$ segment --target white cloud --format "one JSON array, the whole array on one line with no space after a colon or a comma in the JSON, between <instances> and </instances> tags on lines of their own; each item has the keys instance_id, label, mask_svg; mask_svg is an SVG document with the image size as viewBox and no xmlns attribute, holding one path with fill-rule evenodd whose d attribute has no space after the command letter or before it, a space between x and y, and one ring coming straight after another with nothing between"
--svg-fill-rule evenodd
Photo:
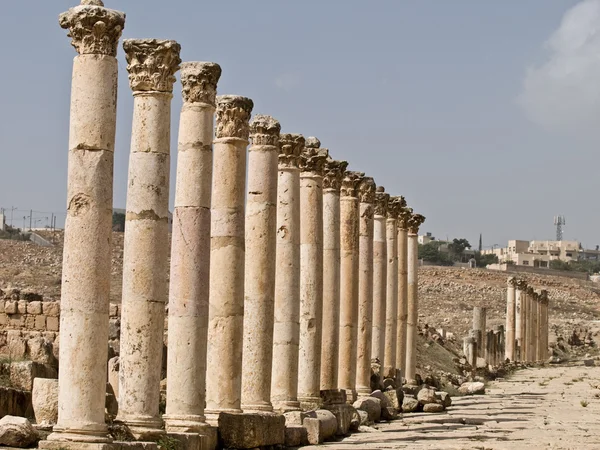
<instances>
[{"instance_id":1,"label":"white cloud","mask_svg":"<svg viewBox=\"0 0 600 450\"><path fill-rule=\"evenodd\" d=\"M285 73L278 76L275 80L275 84L277 88L286 91L290 91L295 87L300 84L301 79L299 74L295 73Z\"/></svg>"},{"instance_id":2,"label":"white cloud","mask_svg":"<svg viewBox=\"0 0 600 450\"><path fill-rule=\"evenodd\" d=\"M518 98L518 102L532 121L551 130L578 135L598 136L598 126L600 122L600 0L584 0L565 13L559 28L555 31L545 44L548 54L546 61L540 64L529 67L526 73L522 91Z\"/></svg>"}]
</instances>

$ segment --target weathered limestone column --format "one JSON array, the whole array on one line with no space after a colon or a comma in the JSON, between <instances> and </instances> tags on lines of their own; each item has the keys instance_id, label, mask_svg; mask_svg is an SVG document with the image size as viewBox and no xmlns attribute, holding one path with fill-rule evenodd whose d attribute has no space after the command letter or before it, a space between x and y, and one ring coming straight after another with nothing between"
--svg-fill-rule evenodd
<instances>
[{"instance_id":1,"label":"weathered limestone column","mask_svg":"<svg viewBox=\"0 0 600 450\"><path fill-rule=\"evenodd\" d=\"M386 232L388 205L390 197L385 191L383 186L378 186L375 196L373 235L373 261L372 265L373 287L372 295L373 309L373 323L372 336L371 359L379 359L381 367L381 371L383 374L385 363L386 324L387 290L387 251Z\"/></svg>"},{"instance_id":2,"label":"weathered limestone column","mask_svg":"<svg viewBox=\"0 0 600 450\"><path fill-rule=\"evenodd\" d=\"M210 246L210 219L212 164L212 146L217 84L221 74L220 65L208 62L186 62L181 65L182 94L184 102L181 110L178 143L178 159L172 233L168 323L169 347L167 357L167 379L179 381L167 384L166 413L163 417L167 432L200 432L200 428L205 426L204 408L205 400L209 288Z\"/></svg>"},{"instance_id":3,"label":"weathered limestone column","mask_svg":"<svg viewBox=\"0 0 600 450\"><path fill-rule=\"evenodd\" d=\"M320 386L321 390L337 389L338 383L339 335L340 287L340 190L343 176L348 164L346 161L336 161L330 158L326 161L323 182L323 309L322 332L321 363Z\"/></svg>"},{"instance_id":4,"label":"weathered limestone column","mask_svg":"<svg viewBox=\"0 0 600 450\"><path fill-rule=\"evenodd\" d=\"M320 374L322 327L323 289L323 172L328 153L327 149L320 149L320 142L315 138L306 138L305 149L300 158L300 209L302 214L300 222L300 268L300 329L298 385L298 398L303 409L316 409L320 403Z\"/></svg>"},{"instance_id":5,"label":"weathered limestone column","mask_svg":"<svg viewBox=\"0 0 600 450\"><path fill-rule=\"evenodd\" d=\"M102 1L82 0L82 4L59 16L60 27L67 29L78 54L74 59L71 94L68 168L67 207L63 256L60 327L62 331L60 350L61 368L59 378L58 421L48 439L56 441L109 442L105 420L106 369L107 353L111 256L114 145L115 141L117 81L118 65L116 58L117 46L125 21L125 13L103 8Z\"/></svg>"},{"instance_id":6,"label":"weathered limestone column","mask_svg":"<svg viewBox=\"0 0 600 450\"><path fill-rule=\"evenodd\" d=\"M505 329L503 325L496 325L497 341L496 360L496 364L504 363L505 357L504 359L505 352Z\"/></svg>"},{"instance_id":7,"label":"weathered limestone column","mask_svg":"<svg viewBox=\"0 0 600 450\"><path fill-rule=\"evenodd\" d=\"M486 362L490 363L489 357L492 355L488 355L487 337L486 316L487 311L486 308L480 307L473 307L473 318L472 329L479 333L477 334L479 353L479 357L486 359Z\"/></svg>"},{"instance_id":8,"label":"weathered limestone column","mask_svg":"<svg viewBox=\"0 0 600 450\"><path fill-rule=\"evenodd\" d=\"M515 351L516 340L515 333L515 318L516 310L515 312L516 289L517 281L515 277L509 277L507 281L507 296L506 319L506 341L505 346L506 352L504 357L512 362L515 361L516 352Z\"/></svg>"},{"instance_id":9,"label":"weathered limestone column","mask_svg":"<svg viewBox=\"0 0 600 450\"><path fill-rule=\"evenodd\" d=\"M526 286L525 282L523 280L517 279L516 283L515 300L515 347L516 359L518 361L523 361L523 331L524 323L523 319L524 311L523 309L524 305L524 290Z\"/></svg>"},{"instance_id":10,"label":"weathered limestone column","mask_svg":"<svg viewBox=\"0 0 600 450\"><path fill-rule=\"evenodd\" d=\"M134 98L134 106L126 208L127 208L123 260L123 285L121 321L118 420L126 423L136 437L142 438L162 433L162 421L159 411L165 307L167 297L169 193L171 105L174 75L179 68L180 45L176 41L149 39L127 39L123 44L128 64L129 79Z\"/></svg>"},{"instance_id":11,"label":"weathered limestone column","mask_svg":"<svg viewBox=\"0 0 600 450\"><path fill-rule=\"evenodd\" d=\"M418 314L418 234L419 228L426 218L419 214L413 214L408 224L408 262L407 266L408 270L408 302L406 352L406 373L405 377L410 385L414 383L416 372L416 352L417 336Z\"/></svg>"},{"instance_id":12,"label":"weathered limestone column","mask_svg":"<svg viewBox=\"0 0 600 450\"><path fill-rule=\"evenodd\" d=\"M245 229L244 203L245 199L246 156L249 134L249 121L253 105L253 101L245 97L228 95L217 97L216 130L214 145L211 217L211 253L207 363L206 418L211 425L216 425L220 412L241 412L241 391L244 297Z\"/></svg>"},{"instance_id":13,"label":"weathered limestone column","mask_svg":"<svg viewBox=\"0 0 600 450\"><path fill-rule=\"evenodd\" d=\"M297 134L281 134L279 142L277 216L275 301L273 359L271 399L275 408L282 412L301 409L297 398L298 390L298 361L300 298L300 205L299 158L305 144L304 136Z\"/></svg>"},{"instance_id":14,"label":"weathered limestone column","mask_svg":"<svg viewBox=\"0 0 600 450\"><path fill-rule=\"evenodd\" d=\"M395 378L397 373L398 366L396 358L397 332L398 296L398 265L397 228L398 214L401 207L400 201L401 197L390 197L388 207L386 221L386 249L387 257L386 280L386 291L385 334L383 366L383 376L386 378Z\"/></svg>"},{"instance_id":15,"label":"weathered limestone column","mask_svg":"<svg viewBox=\"0 0 600 450\"><path fill-rule=\"evenodd\" d=\"M477 367L477 362L479 355L480 349L478 344L478 340L476 336L477 332L474 330L470 330L470 334L467 343L468 347L467 358L468 362L472 367L474 371Z\"/></svg>"},{"instance_id":16,"label":"weathered limestone column","mask_svg":"<svg viewBox=\"0 0 600 450\"><path fill-rule=\"evenodd\" d=\"M541 318L541 336L542 340L541 347L542 352L541 355L543 361L546 361L549 357L549 348L548 350L549 338L548 334L549 332L549 324L548 309L549 305L548 290L542 290L541 293L542 297Z\"/></svg>"},{"instance_id":17,"label":"weathered limestone column","mask_svg":"<svg viewBox=\"0 0 600 450\"><path fill-rule=\"evenodd\" d=\"M371 369L371 347L373 312L373 232L374 206L376 186L372 177L364 177L359 186L359 262L358 295L359 306L358 310L357 347L357 368L356 387L358 395L368 395L372 392L370 387Z\"/></svg>"},{"instance_id":18,"label":"weathered limestone column","mask_svg":"<svg viewBox=\"0 0 600 450\"><path fill-rule=\"evenodd\" d=\"M412 208L406 207L406 203L403 197L400 197L402 201L398 217L397 227L398 269L398 297L397 320L396 362L401 372L401 378L406 376L406 352L407 330L408 300L408 229L409 220L412 216Z\"/></svg>"},{"instance_id":19,"label":"weathered limestone column","mask_svg":"<svg viewBox=\"0 0 600 450\"><path fill-rule=\"evenodd\" d=\"M527 309L526 322L527 348L527 356L530 363L535 361L534 347L535 349L534 340L534 297L535 293L533 287L529 286L527 289Z\"/></svg>"},{"instance_id":20,"label":"weathered limestone column","mask_svg":"<svg viewBox=\"0 0 600 450\"><path fill-rule=\"evenodd\" d=\"M278 163L280 124L270 116L256 115L250 125L250 134L252 142L248 154L248 180L246 208L245 269L245 289L242 387L242 407L245 412L272 411L271 396L271 387L273 344L276 249L277 197Z\"/></svg>"},{"instance_id":21,"label":"weathered limestone column","mask_svg":"<svg viewBox=\"0 0 600 450\"><path fill-rule=\"evenodd\" d=\"M538 351L539 345L539 339L540 333L538 328L539 324L539 309L540 294L534 290L533 294L532 311L532 357L534 362L540 360Z\"/></svg>"},{"instance_id":22,"label":"weathered limestone column","mask_svg":"<svg viewBox=\"0 0 600 450\"><path fill-rule=\"evenodd\" d=\"M353 403L356 399L356 379L358 308L359 243L359 212L358 187L365 174L346 170L342 183L340 202L340 220L341 224L340 235L340 252L341 256L340 267L340 327L338 377L338 385L340 389L345 389L348 401Z\"/></svg>"}]
</instances>

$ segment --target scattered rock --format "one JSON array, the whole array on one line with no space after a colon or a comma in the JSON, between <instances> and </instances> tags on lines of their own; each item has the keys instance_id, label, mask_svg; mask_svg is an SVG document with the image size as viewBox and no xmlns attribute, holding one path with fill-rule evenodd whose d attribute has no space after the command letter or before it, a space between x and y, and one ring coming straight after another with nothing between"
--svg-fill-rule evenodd
<instances>
[{"instance_id":1,"label":"scattered rock","mask_svg":"<svg viewBox=\"0 0 600 450\"><path fill-rule=\"evenodd\" d=\"M417 395L417 400L423 405L432 404L437 403L438 400L435 394L436 394L436 390L428 387L425 387L419 391Z\"/></svg>"},{"instance_id":2,"label":"scattered rock","mask_svg":"<svg viewBox=\"0 0 600 450\"><path fill-rule=\"evenodd\" d=\"M467 395L476 395L485 394L485 387L484 383L480 382L467 382L462 384L458 390L460 394Z\"/></svg>"},{"instance_id":3,"label":"scattered rock","mask_svg":"<svg viewBox=\"0 0 600 450\"><path fill-rule=\"evenodd\" d=\"M428 403L430 404L426 404L422 407L424 412L432 413L436 413L444 411L445 407L441 404L433 403Z\"/></svg>"},{"instance_id":4,"label":"scattered rock","mask_svg":"<svg viewBox=\"0 0 600 450\"><path fill-rule=\"evenodd\" d=\"M35 418L37 424L43 426L49 426L57 423L58 415L58 380L56 379L35 378L33 382L32 401Z\"/></svg>"},{"instance_id":5,"label":"scattered rock","mask_svg":"<svg viewBox=\"0 0 600 450\"><path fill-rule=\"evenodd\" d=\"M39 440L39 435L32 425L27 419L20 417L7 415L0 419L0 445L23 448L30 447Z\"/></svg>"},{"instance_id":6,"label":"scattered rock","mask_svg":"<svg viewBox=\"0 0 600 450\"><path fill-rule=\"evenodd\" d=\"M419 405L419 403L414 397L406 395L403 400L402 407L402 411L408 413L416 411Z\"/></svg>"},{"instance_id":7,"label":"scattered rock","mask_svg":"<svg viewBox=\"0 0 600 450\"><path fill-rule=\"evenodd\" d=\"M353 405L357 410L361 410L366 411L368 415L371 422L376 422L380 420L381 416L381 402L378 398L370 397L364 397L358 399Z\"/></svg>"}]
</instances>

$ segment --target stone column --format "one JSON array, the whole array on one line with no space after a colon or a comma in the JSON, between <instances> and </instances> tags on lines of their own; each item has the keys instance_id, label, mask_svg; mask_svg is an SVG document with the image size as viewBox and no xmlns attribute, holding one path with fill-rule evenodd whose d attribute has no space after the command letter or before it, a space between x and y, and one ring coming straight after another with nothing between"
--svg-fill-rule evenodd
<instances>
[{"instance_id":1,"label":"stone column","mask_svg":"<svg viewBox=\"0 0 600 450\"><path fill-rule=\"evenodd\" d=\"M398 271L398 297L397 320L396 361L401 373L401 378L406 376L406 351L407 329L408 301L408 222L412 216L412 208L406 207L406 203L403 197L401 197L403 206L401 204L398 219L397 225Z\"/></svg>"},{"instance_id":2,"label":"stone column","mask_svg":"<svg viewBox=\"0 0 600 450\"><path fill-rule=\"evenodd\" d=\"M340 327L338 377L338 385L340 389L345 389L348 401L353 402L356 398L356 379L358 304L359 242L359 212L358 187L364 175L363 173L346 171L342 182L340 202L340 220L341 224L340 235Z\"/></svg>"},{"instance_id":3,"label":"stone column","mask_svg":"<svg viewBox=\"0 0 600 450\"><path fill-rule=\"evenodd\" d=\"M250 134L252 142L248 154L248 179L246 208L245 273L244 325L242 387L242 407L245 412L272 411L271 396L271 387L273 344L276 249L278 156L279 146L280 123L270 116L256 115L250 125Z\"/></svg>"},{"instance_id":4,"label":"stone column","mask_svg":"<svg viewBox=\"0 0 600 450\"><path fill-rule=\"evenodd\" d=\"M528 353L527 354L529 362L535 362L535 356L534 351L535 347L534 338L535 334L534 330L535 324L535 317L534 319L535 311L534 300L535 293L533 287L529 286L527 290L527 303L528 303L526 320L527 338L528 345L527 348Z\"/></svg>"},{"instance_id":5,"label":"stone column","mask_svg":"<svg viewBox=\"0 0 600 450\"><path fill-rule=\"evenodd\" d=\"M390 197L387 213L386 224L386 249L387 257L386 280L385 343L384 355L383 376L386 378L396 378L398 366L396 359L397 331L398 297L398 268L397 223L401 197Z\"/></svg>"},{"instance_id":6,"label":"stone column","mask_svg":"<svg viewBox=\"0 0 600 450\"><path fill-rule=\"evenodd\" d=\"M390 196L385 191L383 186L378 186L375 196L373 235L373 261L372 265L373 287L372 295L373 309L373 322L371 356L372 360L378 359L380 363L382 375L385 367L386 322L387 292L387 263L386 220Z\"/></svg>"},{"instance_id":7,"label":"stone column","mask_svg":"<svg viewBox=\"0 0 600 450\"><path fill-rule=\"evenodd\" d=\"M487 340L486 314L487 312L486 308L480 307L473 307L473 318L472 329L477 332L478 332L477 337L478 341L477 343L480 350L479 357L486 359L486 362L490 362L488 353Z\"/></svg>"},{"instance_id":8,"label":"stone column","mask_svg":"<svg viewBox=\"0 0 600 450\"><path fill-rule=\"evenodd\" d=\"M408 270L407 282L408 290L408 302L406 352L406 373L405 377L410 385L414 383L416 372L416 352L417 336L418 314L418 231L421 224L425 221L425 217L419 214L413 214L408 224L408 262L407 266Z\"/></svg>"},{"instance_id":9,"label":"stone column","mask_svg":"<svg viewBox=\"0 0 600 450\"><path fill-rule=\"evenodd\" d=\"M538 328L539 324L539 309L540 293L533 291L532 314L532 357L534 362L540 360L538 351L539 347L539 339L540 333Z\"/></svg>"},{"instance_id":10,"label":"stone column","mask_svg":"<svg viewBox=\"0 0 600 450\"><path fill-rule=\"evenodd\" d=\"M326 161L323 182L323 310L322 333L321 366L320 386L321 390L337 389L338 383L339 335L340 281L340 190L344 172L348 164L346 161L336 161L330 158Z\"/></svg>"},{"instance_id":11,"label":"stone column","mask_svg":"<svg viewBox=\"0 0 600 450\"><path fill-rule=\"evenodd\" d=\"M496 325L497 341L496 360L496 364L500 364L504 362L505 358L504 359L505 351L505 329L503 325Z\"/></svg>"},{"instance_id":12,"label":"stone column","mask_svg":"<svg viewBox=\"0 0 600 450\"><path fill-rule=\"evenodd\" d=\"M300 154L304 149L305 141L304 137L298 134L281 134L279 140L278 183L276 239L276 269L273 358L271 399L275 408L282 412L300 409L300 405L297 398L298 384L298 356L300 300L300 195L299 170L298 165Z\"/></svg>"},{"instance_id":13,"label":"stone column","mask_svg":"<svg viewBox=\"0 0 600 450\"><path fill-rule=\"evenodd\" d=\"M299 352L298 397L303 409L316 409L320 403L320 376L323 298L323 172L328 153L327 149L320 149L320 142L315 138L307 138L305 145L305 150L300 157L300 208L301 212L300 229L300 268L300 329Z\"/></svg>"},{"instance_id":14,"label":"stone column","mask_svg":"<svg viewBox=\"0 0 600 450\"><path fill-rule=\"evenodd\" d=\"M544 362L549 358L549 349L548 351L549 337L548 335L549 331L548 308L549 304L548 291L543 289L541 292L542 297L541 312L541 336L542 340L541 347L541 357Z\"/></svg>"},{"instance_id":15,"label":"stone column","mask_svg":"<svg viewBox=\"0 0 600 450\"><path fill-rule=\"evenodd\" d=\"M123 262L123 285L121 321L118 420L126 423L136 438L143 439L162 433L162 421L159 411L165 307L167 296L168 246L171 103L173 86L180 61L180 45L174 41L150 39L127 39L123 44L128 64L129 79L134 98L134 105L127 196Z\"/></svg>"},{"instance_id":16,"label":"stone column","mask_svg":"<svg viewBox=\"0 0 600 450\"><path fill-rule=\"evenodd\" d=\"M517 281L515 277L509 277L507 281L507 296L506 319L506 342L505 346L506 352L504 357L512 362L515 361L515 347L516 343L515 332L515 309L516 287Z\"/></svg>"},{"instance_id":17,"label":"stone column","mask_svg":"<svg viewBox=\"0 0 600 450\"><path fill-rule=\"evenodd\" d=\"M180 118L178 145L178 157L172 235L168 319L168 328L167 379L179 381L167 384L166 413L163 417L168 432L199 432L201 427L205 426L204 409L205 400L209 287L210 247L210 219L212 164L212 146L217 83L222 72L218 64L207 62L188 62L181 65L181 75L183 102Z\"/></svg>"},{"instance_id":18,"label":"stone column","mask_svg":"<svg viewBox=\"0 0 600 450\"><path fill-rule=\"evenodd\" d=\"M526 285L524 281L519 279L516 281L515 300L515 350L517 361L523 361L523 338L524 320L523 322L524 314L524 303L525 305L524 297L525 293L524 292Z\"/></svg>"},{"instance_id":19,"label":"stone column","mask_svg":"<svg viewBox=\"0 0 600 450\"><path fill-rule=\"evenodd\" d=\"M105 401L107 374L107 353L111 264L111 251L114 147L115 139L117 80L118 64L116 58L117 46L125 21L125 13L103 8L102 1L84 1L60 16L60 27L67 29L78 55L74 58L71 95L68 170L67 205L63 256L60 327L63 331L60 348L61 368L59 378L58 421L48 439L56 441L109 442L105 420Z\"/></svg>"},{"instance_id":20,"label":"stone column","mask_svg":"<svg viewBox=\"0 0 600 450\"><path fill-rule=\"evenodd\" d=\"M241 388L244 300L245 226L244 204L245 198L246 156L249 134L249 120L253 105L253 101L243 96L217 96L217 119L214 146L211 215L211 246L209 312L207 361L206 418L211 425L216 425L221 412L241 412Z\"/></svg>"}]
</instances>

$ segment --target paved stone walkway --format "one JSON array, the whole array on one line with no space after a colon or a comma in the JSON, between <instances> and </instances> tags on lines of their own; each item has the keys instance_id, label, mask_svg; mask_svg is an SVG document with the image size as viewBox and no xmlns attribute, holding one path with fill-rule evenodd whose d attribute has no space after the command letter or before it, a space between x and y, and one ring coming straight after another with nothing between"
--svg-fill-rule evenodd
<instances>
[{"instance_id":1,"label":"paved stone walkway","mask_svg":"<svg viewBox=\"0 0 600 450\"><path fill-rule=\"evenodd\" d=\"M600 367L584 367L581 362L570 366L559 366L519 371L509 379L491 383L486 395L453 398L453 406L444 413L435 414L417 413L404 415L403 420L375 425L378 431L369 433L356 433L341 441L317 446L304 447L304 449L350 450L385 449L573 449L600 449Z\"/></svg>"}]
</instances>

